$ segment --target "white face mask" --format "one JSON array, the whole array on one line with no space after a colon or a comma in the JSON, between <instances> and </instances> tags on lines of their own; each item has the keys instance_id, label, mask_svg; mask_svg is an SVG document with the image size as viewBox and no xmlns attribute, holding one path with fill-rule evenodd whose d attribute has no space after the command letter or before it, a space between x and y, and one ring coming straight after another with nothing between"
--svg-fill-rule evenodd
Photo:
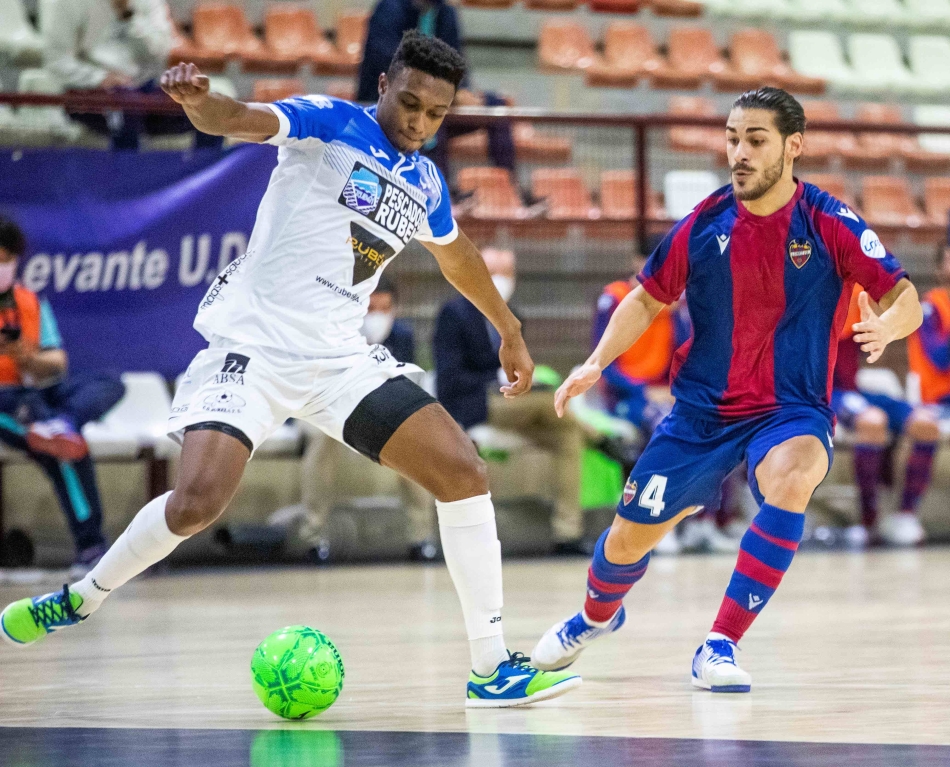
<instances>
[{"instance_id":1,"label":"white face mask","mask_svg":"<svg viewBox=\"0 0 950 767\"><path fill-rule=\"evenodd\" d=\"M14 283L16 272L17 263L15 260L7 263L0 263L0 293L4 293L10 289Z\"/></svg>"},{"instance_id":2,"label":"white face mask","mask_svg":"<svg viewBox=\"0 0 950 767\"><path fill-rule=\"evenodd\" d=\"M492 275L492 281L501 296L506 303L510 300L515 290L515 278L505 275Z\"/></svg>"},{"instance_id":3,"label":"white face mask","mask_svg":"<svg viewBox=\"0 0 950 767\"><path fill-rule=\"evenodd\" d=\"M394 322L394 317L391 313L376 311L368 312L364 319L363 324L361 328L361 332L370 344L380 344L388 338Z\"/></svg>"}]
</instances>

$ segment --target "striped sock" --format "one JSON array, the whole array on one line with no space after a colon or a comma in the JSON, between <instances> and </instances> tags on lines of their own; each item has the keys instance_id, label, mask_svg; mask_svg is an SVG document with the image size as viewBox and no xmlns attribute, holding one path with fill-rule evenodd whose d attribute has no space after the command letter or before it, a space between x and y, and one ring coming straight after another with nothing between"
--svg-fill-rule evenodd
<instances>
[{"instance_id":1,"label":"striped sock","mask_svg":"<svg viewBox=\"0 0 950 767\"><path fill-rule=\"evenodd\" d=\"M915 512L919 500L926 491L930 484L933 463L937 444L932 442L915 442L907 463L901 507L902 511Z\"/></svg>"},{"instance_id":2,"label":"striped sock","mask_svg":"<svg viewBox=\"0 0 950 767\"><path fill-rule=\"evenodd\" d=\"M588 575L587 594L584 610L585 617L590 624L607 623L620 608L622 600L632 587L645 574L650 557L649 553L636 563L625 565L618 565L611 563L606 559L604 547L609 530L604 532L597 542Z\"/></svg>"},{"instance_id":3,"label":"striped sock","mask_svg":"<svg viewBox=\"0 0 950 767\"><path fill-rule=\"evenodd\" d=\"M738 642L775 592L792 561L804 531L804 514L788 512L765 502L742 539L737 564L712 630Z\"/></svg>"},{"instance_id":4,"label":"striped sock","mask_svg":"<svg viewBox=\"0 0 950 767\"><path fill-rule=\"evenodd\" d=\"M878 517L877 498L877 488L881 478L881 473L885 451L883 446L860 444L854 446L853 453L855 479L859 489L861 517L863 524L867 527L873 527Z\"/></svg>"}]
</instances>

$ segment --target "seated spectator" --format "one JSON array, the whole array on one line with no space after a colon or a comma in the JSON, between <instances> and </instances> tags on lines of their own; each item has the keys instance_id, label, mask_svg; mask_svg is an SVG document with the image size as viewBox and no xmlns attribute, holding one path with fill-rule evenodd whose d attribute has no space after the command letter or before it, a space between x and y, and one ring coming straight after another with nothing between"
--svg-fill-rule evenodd
<instances>
[{"instance_id":1,"label":"seated spectator","mask_svg":"<svg viewBox=\"0 0 950 767\"><path fill-rule=\"evenodd\" d=\"M859 390L857 379L861 353L859 346L853 339L852 326L862 319L858 299L863 290L860 286L855 286L849 311L839 342L833 384L832 407L839 422L854 432L855 445L853 451L854 471L860 497L861 524L849 527L846 533L846 542L855 547L863 547L880 537L886 543L897 546L915 546L924 540L925 533L916 514L919 501L929 488L933 462L940 435L937 419L927 408L914 408L906 402L881 393L873 393ZM878 487L889 472L889 447L900 436L906 434L911 441L912 448L908 459L899 513L890 515L879 522Z\"/></svg>"},{"instance_id":2,"label":"seated spectator","mask_svg":"<svg viewBox=\"0 0 950 767\"><path fill-rule=\"evenodd\" d=\"M379 75L386 71L405 31L415 29L426 35L437 37L464 55L457 11L453 6L443 0L379 0L368 23L364 57L359 68L357 101L374 104L378 97ZM510 123L496 123L488 128L490 158L495 165L514 171L515 166L515 148ZM455 125L443 125L435 139L435 146L424 148L444 174L448 176L448 142L451 138L475 131L478 127ZM467 74L455 96L454 106L506 106L508 101L494 93L472 90Z\"/></svg>"},{"instance_id":3,"label":"seated spectator","mask_svg":"<svg viewBox=\"0 0 950 767\"><path fill-rule=\"evenodd\" d=\"M323 534L332 507L340 500L335 481L342 461L355 454L344 445L312 427L305 426L309 433L301 468L302 501L307 513L305 535L312 545L316 562L323 563L333 558L330 542ZM411 324L396 317L397 299L395 285L383 275L369 302L369 308L361 331L369 343L382 345L400 362L415 364L415 340ZM402 502L408 513L410 545L407 557L413 561L431 561L437 557L434 498L424 489L407 478L396 475ZM361 472L368 471L362 461L357 469ZM392 470L381 466L378 470L388 472Z\"/></svg>"},{"instance_id":4,"label":"seated spectator","mask_svg":"<svg viewBox=\"0 0 950 767\"><path fill-rule=\"evenodd\" d=\"M57 325L49 304L15 281L17 262L26 250L25 236L13 221L0 217L0 440L12 448L23 451L42 469L52 482L61 507L67 518L77 553L70 577L81 578L96 564L107 548L102 531L102 512L93 463L80 430L85 423L99 419L123 397L124 388L121 382L105 375L85 374L67 375L67 355L63 349Z\"/></svg>"},{"instance_id":5,"label":"seated spectator","mask_svg":"<svg viewBox=\"0 0 950 767\"><path fill-rule=\"evenodd\" d=\"M505 399L498 391L499 384L507 382L499 367L500 336L468 300L460 296L444 304L438 315L433 342L438 398L449 413L466 429L485 424L504 430L512 431L555 454L554 494L556 499L553 529L557 553L582 553L583 518L580 503L581 461L584 439L580 425L569 415L558 419L553 406L553 389L536 390L514 399ZM500 295L507 301L513 296L515 285L515 253L488 247L482 254Z\"/></svg>"},{"instance_id":6,"label":"seated spectator","mask_svg":"<svg viewBox=\"0 0 950 767\"><path fill-rule=\"evenodd\" d=\"M924 316L923 324L909 339L909 358L911 370L920 377L922 403L950 407L950 237L948 237L948 245L937 254L937 271L940 285L925 294L921 300ZM939 411L945 417L950 417L950 412L942 406Z\"/></svg>"},{"instance_id":7,"label":"seated spectator","mask_svg":"<svg viewBox=\"0 0 950 767\"><path fill-rule=\"evenodd\" d=\"M157 81L166 66L169 54L175 43L175 32L166 0L39 0L39 25L44 44L44 64L65 90L118 90L159 93ZM73 114L73 118L94 130L110 134L113 149L138 149L140 133L179 133L192 129L185 116L114 112L107 116L98 114ZM197 133L198 147L220 147L223 139Z\"/></svg>"}]
</instances>

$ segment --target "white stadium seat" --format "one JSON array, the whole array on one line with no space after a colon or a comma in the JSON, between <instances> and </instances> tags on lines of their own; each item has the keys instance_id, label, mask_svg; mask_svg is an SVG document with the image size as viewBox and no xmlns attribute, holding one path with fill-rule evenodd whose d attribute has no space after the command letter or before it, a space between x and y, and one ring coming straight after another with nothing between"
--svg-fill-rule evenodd
<instances>
[{"instance_id":1,"label":"white stadium seat","mask_svg":"<svg viewBox=\"0 0 950 767\"><path fill-rule=\"evenodd\" d=\"M665 206L669 216L677 221L689 214L696 205L722 185L715 173L708 171L669 171L664 178L664 184Z\"/></svg>"},{"instance_id":2,"label":"white stadium seat","mask_svg":"<svg viewBox=\"0 0 950 767\"><path fill-rule=\"evenodd\" d=\"M942 36L927 35L913 36L909 41L908 54L910 68L919 90L935 94L941 94L950 92L950 38Z\"/></svg>"},{"instance_id":3,"label":"white stadium seat","mask_svg":"<svg viewBox=\"0 0 950 767\"><path fill-rule=\"evenodd\" d=\"M911 17L903 3L898 0L851 0L853 21L877 27L883 27L889 24L905 25L910 22Z\"/></svg>"},{"instance_id":4,"label":"white stadium seat","mask_svg":"<svg viewBox=\"0 0 950 767\"><path fill-rule=\"evenodd\" d=\"M853 16L853 12L849 5L843 0L794 0L795 19L799 21L823 21L844 22Z\"/></svg>"},{"instance_id":5,"label":"white stadium seat","mask_svg":"<svg viewBox=\"0 0 950 767\"><path fill-rule=\"evenodd\" d=\"M950 28L950 0L905 0L911 24L918 28L931 30L941 28L946 29Z\"/></svg>"},{"instance_id":6,"label":"white stadium seat","mask_svg":"<svg viewBox=\"0 0 950 767\"><path fill-rule=\"evenodd\" d=\"M795 30L789 34L789 55L793 69L803 75L821 78L838 87L849 87L854 80L855 75L851 67L846 61L839 39L834 33L823 31L809 31Z\"/></svg>"},{"instance_id":7,"label":"white stadium seat","mask_svg":"<svg viewBox=\"0 0 950 767\"><path fill-rule=\"evenodd\" d=\"M950 106L944 105L920 105L913 108L913 122L919 126L942 127L950 127ZM950 133L928 133L919 135L919 143L924 150L931 152L950 154Z\"/></svg>"},{"instance_id":8,"label":"white stadium seat","mask_svg":"<svg viewBox=\"0 0 950 767\"><path fill-rule=\"evenodd\" d=\"M895 90L909 92L918 88L913 77L904 63L902 54L895 38L887 34L858 33L850 36L848 40L848 51L855 77L852 86L857 90L885 92Z\"/></svg>"},{"instance_id":9,"label":"white stadium seat","mask_svg":"<svg viewBox=\"0 0 950 767\"><path fill-rule=\"evenodd\" d=\"M24 106L17 109L15 124L17 129L22 131L45 134L51 137L75 140L83 133L81 127L70 120L61 106ZM57 94L62 92L60 85L50 73L43 69L26 69L20 72L18 86L19 92L30 93Z\"/></svg>"},{"instance_id":10,"label":"white stadium seat","mask_svg":"<svg viewBox=\"0 0 950 767\"><path fill-rule=\"evenodd\" d=\"M0 0L0 55L7 57L19 63L39 64L42 60L42 52L43 44L40 36L30 23L21 0Z\"/></svg>"}]
</instances>

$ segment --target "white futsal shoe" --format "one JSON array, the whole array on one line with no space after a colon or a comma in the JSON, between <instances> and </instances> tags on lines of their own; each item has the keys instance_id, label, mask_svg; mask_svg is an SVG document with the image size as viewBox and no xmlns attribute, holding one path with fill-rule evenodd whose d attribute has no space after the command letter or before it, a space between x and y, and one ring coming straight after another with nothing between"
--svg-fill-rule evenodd
<instances>
[{"instance_id":1,"label":"white futsal shoe","mask_svg":"<svg viewBox=\"0 0 950 767\"><path fill-rule=\"evenodd\" d=\"M887 544L898 547L909 547L918 545L924 542L926 534L916 514L907 512L899 512L888 515L881 520L879 528L880 535Z\"/></svg>"},{"instance_id":2,"label":"white futsal shoe","mask_svg":"<svg viewBox=\"0 0 950 767\"><path fill-rule=\"evenodd\" d=\"M531 654L531 661L533 666L544 671L558 671L569 667L587 646L600 637L617 631L625 623L625 610L622 605L608 623L604 626L594 626L586 621L583 611L552 626L541 638Z\"/></svg>"},{"instance_id":3,"label":"white futsal shoe","mask_svg":"<svg viewBox=\"0 0 950 767\"><path fill-rule=\"evenodd\" d=\"M736 644L724 636L716 635L716 638L709 637L697 650L692 663L692 684L696 687L714 692L730 693L749 692L751 688L751 676L737 665L734 655L737 648Z\"/></svg>"}]
</instances>

